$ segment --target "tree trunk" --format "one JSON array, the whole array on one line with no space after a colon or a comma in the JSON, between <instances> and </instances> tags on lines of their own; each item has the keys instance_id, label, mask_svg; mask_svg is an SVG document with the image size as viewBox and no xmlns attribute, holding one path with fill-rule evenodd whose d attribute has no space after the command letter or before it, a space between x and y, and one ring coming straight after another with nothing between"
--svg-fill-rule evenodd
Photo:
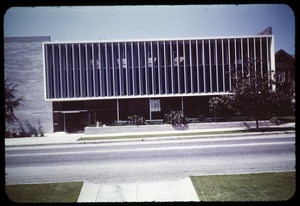
<instances>
[{"instance_id":1,"label":"tree trunk","mask_svg":"<svg viewBox=\"0 0 300 206\"><path fill-rule=\"evenodd\" d=\"M255 120L256 122L256 130L259 131L259 123L257 119Z\"/></svg>"}]
</instances>

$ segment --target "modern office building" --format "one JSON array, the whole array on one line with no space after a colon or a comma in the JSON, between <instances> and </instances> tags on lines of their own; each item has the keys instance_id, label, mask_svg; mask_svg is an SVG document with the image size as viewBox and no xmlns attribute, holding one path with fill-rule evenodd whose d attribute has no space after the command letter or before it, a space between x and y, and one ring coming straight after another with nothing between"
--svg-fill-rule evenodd
<instances>
[{"instance_id":1,"label":"modern office building","mask_svg":"<svg viewBox=\"0 0 300 206\"><path fill-rule=\"evenodd\" d=\"M209 116L208 101L212 96L228 94L234 83L232 79L232 72L246 72L244 64L249 58L255 59L254 67L263 75L275 70L274 39L273 34L263 33L258 35L221 37L170 39L159 39L116 41L52 42L43 42L44 84L45 101L53 103L53 119L54 131L74 131L83 130L84 126L100 121L106 124L126 120L129 115L135 114L143 117L148 120L162 119L164 114L172 110L183 110L188 117L195 118L200 115Z\"/></svg>"}]
</instances>

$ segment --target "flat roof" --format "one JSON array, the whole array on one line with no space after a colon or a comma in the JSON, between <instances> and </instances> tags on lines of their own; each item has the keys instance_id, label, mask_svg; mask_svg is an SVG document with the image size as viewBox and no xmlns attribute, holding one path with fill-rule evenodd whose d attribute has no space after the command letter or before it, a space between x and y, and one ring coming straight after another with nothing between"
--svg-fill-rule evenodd
<instances>
[{"instance_id":1,"label":"flat roof","mask_svg":"<svg viewBox=\"0 0 300 206\"><path fill-rule=\"evenodd\" d=\"M23 37L19 36L21 37L4 37L4 42L7 43L26 42L45 42L45 41L49 42L51 40L50 36L21 36Z\"/></svg>"},{"instance_id":2,"label":"flat roof","mask_svg":"<svg viewBox=\"0 0 300 206\"><path fill-rule=\"evenodd\" d=\"M143 39L120 39L96 40L84 40L64 41L56 41L56 40L48 42L42 42L45 44L58 44L85 43L109 43L128 42L144 42L163 41L175 41L194 40L198 40L225 39L230 39L249 38L255 38L270 37L274 37L274 35L270 34L266 34L268 35L251 35L231 36L221 36L201 37L193 37L187 38L189 37L179 38L163 38Z\"/></svg>"}]
</instances>

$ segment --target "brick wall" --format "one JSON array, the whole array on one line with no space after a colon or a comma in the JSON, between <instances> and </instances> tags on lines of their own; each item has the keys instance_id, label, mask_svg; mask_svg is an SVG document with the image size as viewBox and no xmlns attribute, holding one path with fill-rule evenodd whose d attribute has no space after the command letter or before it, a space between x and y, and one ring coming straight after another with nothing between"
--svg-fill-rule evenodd
<instances>
[{"instance_id":1,"label":"brick wall","mask_svg":"<svg viewBox=\"0 0 300 206\"><path fill-rule=\"evenodd\" d=\"M40 37L4 37L4 78L9 80L9 82L17 84L17 97L23 97L22 105L14 112L17 118L23 122L27 119L30 124L37 127L38 125L38 121L40 121L45 133L49 133L53 132L53 124L52 103L44 100L43 66L42 41L50 41L50 37L44 36ZM14 125L6 125L7 129L18 128L18 123Z\"/></svg>"}]
</instances>

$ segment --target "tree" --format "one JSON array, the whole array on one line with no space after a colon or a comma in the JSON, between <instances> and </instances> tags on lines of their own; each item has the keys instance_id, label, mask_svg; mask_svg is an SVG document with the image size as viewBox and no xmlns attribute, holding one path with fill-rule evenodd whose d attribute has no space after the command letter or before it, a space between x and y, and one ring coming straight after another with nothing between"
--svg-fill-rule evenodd
<instances>
[{"instance_id":1,"label":"tree","mask_svg":"<svg viewBox=\"0 0 300 206\"><path fill-rule=\"evenodd\" d=\"M235 115L238 110L236 110L234 104L234 100L235 96L233 95L227 95L220 97L218 96L210 98L209 103L209 108L210 112L214 114L214 119L216 122L216 117L219 116L226 118L224 119L228 119L232 116Z\"/></svg>"},{"instance_id":2,"label":"tree","mask_svg":"<svg viewBox=\"0 0 300 206\"><path fill-rule=\"evenodd\" d=\"M5 81L5 122L9 124L12 124L17 121L17 118L14 113L15 109L20 106L22 99L22 97L16 97L15 92L16 94L16 90L17 84L9 83L7 79Z\"/></svg>"},{"instance_id":3,"label":"tree","mask_svg":"<svg viewBox=\"0 0 300 206\"><path fill-rule=\"evenodd\" d=\"M271 78L273 74L269 73L264 75L262 74L260 69L256 70L255 65L256 62L260 62L260 60L255 60L252 58L244 58L246 59L243 64L244 69L236 68L232 68L230 71L233 85L233 89L229 92L233 95L219 97L217 102L215 101L219 110L231 111L233 113L239 113L245 115L251 119L256 121L256 128L259 129L258 121L262 119L269 119L280 110L287 110L287 108L292 108L291 96L287 91L277 90L274 89L275 82Z\"/></svg>"}]
</instances>

